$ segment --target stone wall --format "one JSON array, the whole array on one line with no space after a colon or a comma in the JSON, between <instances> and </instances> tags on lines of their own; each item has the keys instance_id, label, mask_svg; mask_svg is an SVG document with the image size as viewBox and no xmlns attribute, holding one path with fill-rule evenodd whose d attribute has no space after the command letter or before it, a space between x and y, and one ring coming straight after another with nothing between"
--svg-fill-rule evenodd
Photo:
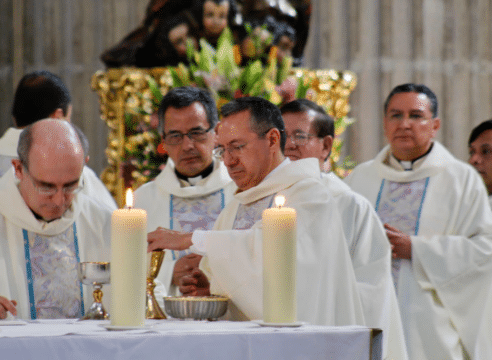
<instances>
[{"instance_id":1,"label":"stone wall","mask_svg":"<svg viewBox=\"0 0 492 360\"><path fill-rule=\"evenodd\" d=\"M439 100L439 115L443 121L438 138L457 157L467 160L467 139L472 128L482 121L492 117L492 50L491 44L492 30L491 22L492 0L487 0L313 0L314 8L312 21L313 25L306 55L307 67L345 69L353 71L358 75L358 85L351 97L352 110L350 114L357 122L347 133L346 151L358 161L370 160L386 143L382 132L382 104L393 86L407 82L417 82L425 84L434 90Z\"/></svg>"}]
</instances>

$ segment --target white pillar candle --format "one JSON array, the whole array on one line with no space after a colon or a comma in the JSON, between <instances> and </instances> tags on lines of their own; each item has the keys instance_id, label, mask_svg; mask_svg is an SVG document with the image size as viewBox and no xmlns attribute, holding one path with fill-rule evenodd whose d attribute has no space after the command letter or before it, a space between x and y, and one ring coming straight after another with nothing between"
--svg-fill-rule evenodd
<instances>
[{"instance_id":1,"label":"white pillar candle","mask_svg":"<svg viewBox=\"0 0 492 360\"><path fill-rule=\"evenodd\" d=\"M127 197L127 208L115 210L112 215L111 242L111 289L112 293L110 317L112 326L144 326L145 319L146 281L147 259L146 253L147 245L147 214L143 209L132 209L133 197L131 193Z\"/></svg>"},{"instance_id":2,"label":"white pillar candle","mask_svg":"<svg viewBox=\"0 0 492 360\"><path fill-rule=\"evenodd\" d=\"M285 198L282 196L277 196L275 200L277 204L277 208L270 208L263 211L262 218L263 252L263 321L267 323L289 323L296 322L296 213L295 209L282 207Z\"/></svg>"}]
</instances>

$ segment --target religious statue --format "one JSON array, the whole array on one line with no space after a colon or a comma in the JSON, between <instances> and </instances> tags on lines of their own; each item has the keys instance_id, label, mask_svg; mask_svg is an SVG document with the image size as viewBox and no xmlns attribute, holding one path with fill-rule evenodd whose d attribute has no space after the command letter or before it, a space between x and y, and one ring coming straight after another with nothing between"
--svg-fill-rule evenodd
<instances>
[{"instance_id":1,"label":"religious statue","mask_svg":"<svg viewBox=\"0 0 492 360\"><path fill-rule=\"evenodd\" d=\"M102 61L109 67L135 66L145 68L169 66L175 66L181 63L188 65L187 47L198 49L198 40L203 38L213 47L217 47L217 40L225 28L229 27L234 35L235 42L241 45L244 61L258 55L259 50L267 55L271 45L275 45L278 49L277 53L279 64L285 56L293 56L295 66L300 65L304 48L307 38L312 0L276 0L272 1L260 0L151 0L147 8L146 17L141 25L124 38L121 42L101 55ZM264 37L263 47L256 46L255 54L251 54L251 36Z\"/></svg>"}]
</instances>

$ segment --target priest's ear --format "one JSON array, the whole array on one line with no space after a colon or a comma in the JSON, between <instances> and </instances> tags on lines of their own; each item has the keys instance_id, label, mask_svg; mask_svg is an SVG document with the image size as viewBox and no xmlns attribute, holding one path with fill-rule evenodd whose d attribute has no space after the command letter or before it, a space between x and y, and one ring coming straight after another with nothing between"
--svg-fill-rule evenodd
<instances>
[{"instance_id":1,"label":"priest's ear","mask_svg":"<svg viewBox=\"0 0 492 360\"><path fill-rule=\"evenodd\" d=\"M267 139L269 143L269 147L279 146L278 147L280 150L280 139L281 137L279 129L275 128L271 128L265 135L266 140Z\"/></svg>"},{"instance_id":2,"label":"priest's ear","mask_svg":"<svg viewBox=\"0 0 492 360\"><path fill-rule=\"evenodd\" d=\"M20 160L18 159L12 159L11 162L13 166L14 170L15 177L19 180L22 180L23 176L23 166Z\"/></svg>"},{"instance_id":3,"label":"priest's ear","mask_svg":"<svg viewBox=\"0 0 492 360\"><path fill-rule=\"evenodd\" d=\"M320 160L327 161L331 153L333 142L333 137L330 135L328 135L323 138L322 139L322 148L321 153Z\"/></svg>"}]
</instances>

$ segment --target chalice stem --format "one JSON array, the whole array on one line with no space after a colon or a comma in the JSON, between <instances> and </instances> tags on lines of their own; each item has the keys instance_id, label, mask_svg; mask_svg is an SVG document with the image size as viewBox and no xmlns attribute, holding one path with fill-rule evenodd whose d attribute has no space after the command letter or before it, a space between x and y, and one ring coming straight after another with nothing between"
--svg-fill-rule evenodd
<instances>
[{"instance_id":1,"label":"chalice stem","mask_svg":"<svg viewBox=\"0 0 492 360\"><path fill-rule=\"evenodd\" d=\"M147 280L147 284L146 295L147 299L146 304L146 319L167 319L164 313L160 307L155 297L154 291L155 285L156 287L154 280L157 276L161 267L164 256L164 251L153 251L151 255L150 263Z\"/></svg>"}]
</instances>

